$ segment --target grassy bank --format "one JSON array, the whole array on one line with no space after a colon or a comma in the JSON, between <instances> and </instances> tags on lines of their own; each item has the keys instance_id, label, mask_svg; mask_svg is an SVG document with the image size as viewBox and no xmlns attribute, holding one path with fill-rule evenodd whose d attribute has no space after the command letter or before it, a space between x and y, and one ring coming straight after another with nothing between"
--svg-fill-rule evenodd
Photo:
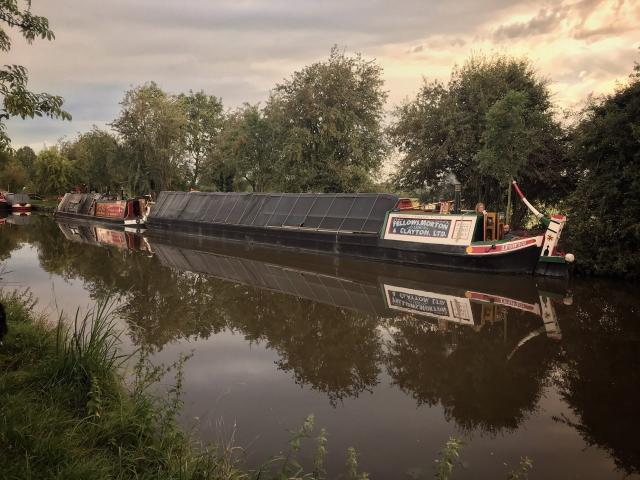
<instances>
[{"instance_id":1,"label":"grassy bank","mask_svg":"<svg viewBox=\"0 0 640 480\"><path fill-rule=\"evenodd\" d=\"M241 474L212 452L198 448L177 426L175 416L180 405L177 398L160 400L147 393L147 388L163 372L141 360L136 367L132 384L125 384L121 367L123 359L117 352L116 344L118 339L107 318L104 304L100 305L87 318L77 319L76 328L66 329L61 322L56 326L45 323L45 319L34 317L30 296L14 294L1 299L7 314L8 332L0 349L0 449L2 457L3 479L20 479L185 478L238 478Z\"/></svg>"},{"instance_id":2,"label":"grassy bank","mask_svg":"<svg viewBox=\"0 0 640 480\"><path fill-rule=\"evenodd\" d=\"M182 369L185 358L181 357L172 366L152 365L143 353L132 359L123 357L118 350L119 337L111 322L107 303L100 303L85 317L53 325L45 318L34 313L34 301L29 294L3 294L0 290L0 300L6 312L8 331L0 348L0 455L3 479L174 479L325 478L323 462L326 451L326 435L323 430L315 437L316 455L313 472L305 473L296 459L303 441L312 437L313 417L309 417L300 429L294 432L286 449L255 470L240 469L238 449L232 445L217 447L197 443L178 426L177 417L181 409ZM174 374L174 385L165 398L149 393L150 387L168 373ZM346 472L341 478L362 479L368 477L359 473L355 451L351 448L347 453ZM125 360L130 369L125 372Z\"/></svg>"}]
</instances>

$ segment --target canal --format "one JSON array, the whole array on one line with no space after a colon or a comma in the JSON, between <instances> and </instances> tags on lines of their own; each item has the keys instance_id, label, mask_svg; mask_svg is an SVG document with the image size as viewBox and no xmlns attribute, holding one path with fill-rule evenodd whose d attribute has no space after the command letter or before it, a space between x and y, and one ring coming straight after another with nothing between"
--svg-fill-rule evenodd
<instances>
[{"instance_id":1,"label":"canal","mask_svg":"<svg viewBox=\"0 0 640 480\"><path fill-rule=\"evenodd\" d=\"M200 439L213 442L235 440L250 467L259 465L285 448L290 435L310 413L328 433L328 470L332 476L342 471L348 446L358 450L360 467L374 478L432 478L439 451L450 436L462 438L464 446L454 478L504 478L525 455L534 461L530 478L570 478L593 479L640 478L640 320L636 286L612 281L576 279L570 283L533 278L461 274L275 250L203 239L130 234L81 223L61 225L47 216L11 217L0 228L0 289L29 289L38 300L38 308L55 318L61 311L71 317L77 309L84 311L98 298L109 296L116 301L115 319L124 332L123 350L147 347L156 362L172 363L182 353L194 355L186 363L183 424ZM302 451L302 459L312 463L313 445Z\"/></svg>"}]
</instances>

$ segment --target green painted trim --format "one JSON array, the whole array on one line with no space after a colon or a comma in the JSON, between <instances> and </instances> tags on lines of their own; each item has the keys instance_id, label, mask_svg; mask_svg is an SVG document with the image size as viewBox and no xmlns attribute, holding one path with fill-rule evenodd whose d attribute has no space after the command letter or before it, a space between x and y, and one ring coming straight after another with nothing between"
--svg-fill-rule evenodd
<instances>
[{"instance_id":1,"label":"green painted trim","mask_svg":"<svg viewBox=\"0 0 640 480\"><path fill-rule=\"evenodd\" d=\"M451 213L443 214L432 212L418 211L392 210L386 213L413 215L436 215L446 217L482 217L482 215L474 213L474 210L467 213L461 213L457 214Z\"/></svg>"},{"instance_id":2,"label":"green painted trim","mask_svg":"<svg viewBox=\"0 0 640 480\"><path fill-rule=\"evenodd\" d=\"M561 256L541 256L539 259L540 262L549 263L566 263L566 260Z\"/></svg>"},{"instance_id":3,"label":"green painted trim","mask_svg":"<svg viewBox=\"0 0 640 480\"><path fill-rule=\"evenodd\" d=\"M473 242L469 245L473 246L478 245L478 246L485 245L501 244L510 242L515 240L517 239L500 239L502 240L498 240L480 241Z\"/></svg>"},{"instance_id":4,"label":"green painted trim","mask_svg":"<svg viewBox=\"0 0 640 480\"><path fill-rule=\"evenodd\" d=\"M386 231L386 227L388 223L388 217L390 213L393 213L393 209L392 211L387 211L385 214L385 216L384 221L381 228L379 232L379 237L380 239L384 239L384 235Z\"/></svg>"}]
</instances>

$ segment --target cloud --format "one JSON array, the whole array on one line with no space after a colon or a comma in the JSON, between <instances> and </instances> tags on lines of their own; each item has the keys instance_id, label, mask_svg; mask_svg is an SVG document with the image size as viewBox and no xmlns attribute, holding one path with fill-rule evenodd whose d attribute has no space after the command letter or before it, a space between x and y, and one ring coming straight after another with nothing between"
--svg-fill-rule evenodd
<instances>
[{"instance_id":1,"label":"cloud","mask_svg":"<svg viewBox=\"0 0 640 480\"><path fill-rule=\"evenodd\" d=\"M591 91L599 93L616 78L624 78L637 58L639 1L565 0L541 8L538 0L460 0L452 3L433 0L406 0L398 3L387 0L216 0L158 0L67 0L60 2L33 2L33 12L47 16L56 34L55 42L36 41L30 46L18 38L3 62L23 64L29 69L31 89L62 95L73 118L73 122L11 120L7 126L15 145L53 143L60 137L88 129L94 123L103 127L117 115L124 90L154 79L166 91L175 93L200 89L222 98L226 107L232 108L246 102L265 101L271 88L299 68L326 57L334 43L375 60L384 68L385 88L390 92L388 108L416 92L424 77L446 80L454 64L460 64L474 52L496 52L529 56L541 72L556 82L559 102L572 102Z\"/></svg>"},{"instance_id":2,"label":"cloud","mask_svg":"<svg viewBox=\"0 0 640 480\"><path fill-rule=\"evenodd\" d=\"M502 25L495 31L494 36L497 40L512 39L517 38L528 37L548 33L554 31L566 15L566 9L559 7L551 9L541 9L536 16L525 22L520 22Z\"/></svg>"}]
</instances>

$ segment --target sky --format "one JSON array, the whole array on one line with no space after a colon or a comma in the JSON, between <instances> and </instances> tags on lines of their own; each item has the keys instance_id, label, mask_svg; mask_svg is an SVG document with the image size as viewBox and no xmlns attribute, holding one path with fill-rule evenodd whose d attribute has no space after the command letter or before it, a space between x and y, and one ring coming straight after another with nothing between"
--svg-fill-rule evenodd
<instances>
[{"instance_id":1,"label":"sky","mask_svg":"<svg viewBox=\"0 0 640 480\"><path fill-rule=\"evenodd\" d=\"M50 1L33 0L32 12L47 17L56 36L53 42L38 40L30 45L14 34L13 50L4 54L4 64L21 64L29 69L31 89L64 96L66 109L74 116L71 122L46 119L8 121L8 132L15 148L28 144L37 151L96 126L105 128L118 115L120 102L126 89L153 80L171 94L199 89L222 98L227 108L266 100L273 86L308 64L325 59L334 43L348 53L361 52L366 59L374 59L383 67L388 110L415 95L425 79L448 80L452 68L474 54L497 53L528 57L542 77L547 78L558 109L579 107L589 96L612 92L618 84L625 82L640 54L640 0L573 0L563 1L473 0L442 1L426 0L208 0L76 0Z\"/></svg>"}]
</instances>

